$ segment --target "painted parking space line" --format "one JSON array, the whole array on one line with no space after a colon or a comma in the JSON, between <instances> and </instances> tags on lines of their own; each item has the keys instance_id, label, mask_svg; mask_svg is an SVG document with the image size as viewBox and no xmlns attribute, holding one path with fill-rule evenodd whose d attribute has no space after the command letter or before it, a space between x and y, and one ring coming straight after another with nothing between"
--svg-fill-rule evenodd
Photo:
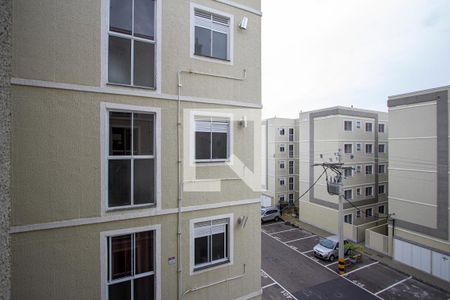
<instances>
[{"instance_id":1,"label":"painted parking space line","mask_svg":"<svg viewBox=\"0 0 450 300\"><path fill-rule=\"evenodd\" d=\"M392 288L397 285L402 283L410 279L412 279L412 276L409 276L409 277L402 280L393 284L390 286L375 293L375 295L377 295L386 291Z\"/></svg>"},{"instance_id":2,"label":"painted parking space line","mask_svg":"<svg viewBox=\"0 0 450 300\"><path fill-rule=\"evenodd\" d=\"M262 231L262 233L263 233L288 247L307 258L323 267L327 270L337 275L336 271L334 271L331 269L320 263L318 259L309 256L297 250L297 248L289 245L284 242L283 242L278 239L267 233ZM356 286L362 289L371 294L377 298L381 300L385 300L384 299L372 292L349 279L344 276L339 276L342 278L346 280ZM266 273L275 283L276 281ZM284 288L280 285L280 287ZM294 299L296 299L295 296Z\"/></svg>"},{"instance_id":3,"label":"painted parking space line","mask_svg":"<svg viewBox=\"0 0 450 300\"><path fill-rule=\"evenodd\" d=\"M293 229L284 230L276 232L270 233L268 233L266 234L273 235L281 233L288 232L296 230L299 230L296 228L291 228Z\"/></svg>"},{"instance_id":4,"label":"painted parking space line","mask_svg":"<svg viewBox=\"0 0 450 300\"><path fill-rule=\"evenodd\" d=\"M307 250L309 251L300 252L303 254L309 253L315 250Z\"/></svg>"},{"instance_id":5,"label":"painted parking space line","mask_svg":"<svg viewBox=\"0 0 450 300\"><path fill-rule=\"evenodd\" d=\"M275 225L281 224L284 222L275 222L273 223L261 225L262 229L263 228Z\"/></svg>"},{"instance_id":6,"label":"painted parking space line","mask_svg":"<svg viewBox=\"0 0 450 300\"><path fill-rule=\"evenodd\" d=\"M379 261L375 261L375 262L368 264L354 270L350 271L344 274L346 275L343 276L346 276L357 271L364 269L377 264L379 263Z\"/></svg>"},{"instance_id":7,"label":"painted parking space line","mask_svg":"<svg viewBox=\"0 0 450 300\"><path fill-rule=\"evenodd\" d=\"M271 283L262 287L262 289L264 289L277 284L278 283L274 282L272 283Z\"/></svg>"},{"instance_id":8,"label":"painted parking space line","mask_svg":"<svg viewBox=\"0 0 450 300\"><path fill-rule=\"evenodd\" d=\"M316 235L311 235L311 236L300 238L292 240L287 241L284 243L289 243L301 240L307 239L318 236Z\"/></svg>"},{"instance_id":9,"label":"painted parking space line","mask_svg":"<svg viewBox=\"0 0 450 300\"><path fill-rule=\"evenodd\" d=\"M330 263L325 265L324 266L328 268L331 266L336 264L337 266L338 262L339 261L334 261ZM345 261L349 260L347 259L349 258L344 258Z\"/></svg>"},{"instance_id":10,"label":"painted parking space line","mask_svg":"<svg viewBox=\"0 0 450 300\"><path fill-rule=\"evenodd\" d=\"M299 300L295 297L285 288L278 282L266 272L265 271L261 269L262 272L264 272L264 274L268 276L272 281L284 290L284 291L287 295L288 296L295 300Z\"/></svg>"}]
</instances>

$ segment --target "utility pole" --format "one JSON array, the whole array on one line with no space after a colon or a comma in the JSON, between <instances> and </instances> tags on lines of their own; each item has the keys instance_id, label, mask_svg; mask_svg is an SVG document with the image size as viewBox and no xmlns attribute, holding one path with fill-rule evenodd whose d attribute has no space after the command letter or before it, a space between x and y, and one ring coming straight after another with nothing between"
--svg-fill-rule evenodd
<instances>
[{"instance_id":1,"label":"utility pole","mask_svg":"<svg viewBox=\"0 0 450 300\"><path fill-rule=\"evenodd\" d=\"M322 166L325 170L331 170L335 175L330 178L326 177L327 185L327 190L330 195L337 195L339 199L338 212L338 233L339 237L338 260L338 265L339 275L343 276L345 272L344 243L344 231L343 204L344 200L343 181L343 170L346 169L340 161L341 159L340 153L336 153L339 163L327 163L315 164L312 166Z\"/></svg>"}]
</instances>

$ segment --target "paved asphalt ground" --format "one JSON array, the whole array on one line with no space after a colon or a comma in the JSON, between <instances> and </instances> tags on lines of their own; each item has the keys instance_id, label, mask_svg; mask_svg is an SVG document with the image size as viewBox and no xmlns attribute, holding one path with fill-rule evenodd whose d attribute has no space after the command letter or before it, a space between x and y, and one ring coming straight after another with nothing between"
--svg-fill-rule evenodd
<instances>
[{"instance_id":1,"label":"paved asphalt ground","mask_svg":"<svg viewBox=\"0 0 450 300\"><path fill-rule=\"evenodd\" d=\"M320 238L306 231L286 225L282 222L263 224L261 236L262 252L262 259L261 282L263 290L263 299L296 299L300 300L362 299L366 300L377 299L450 299L450 294L418 281L411 277L397 271L367 257L363 257L363 263L346 267L346 275L342 278L337 275L337 262L322 261L313 256L312 249Z\"/></svg>"}]
</instances>

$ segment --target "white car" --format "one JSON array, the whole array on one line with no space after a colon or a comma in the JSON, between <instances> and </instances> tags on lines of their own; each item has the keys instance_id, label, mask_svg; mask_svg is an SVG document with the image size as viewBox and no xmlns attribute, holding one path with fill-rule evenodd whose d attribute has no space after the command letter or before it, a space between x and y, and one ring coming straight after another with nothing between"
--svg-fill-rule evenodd
<instances>
[{"instance_id":1,"label":"white car","mask_svg":"<svg viewBox=\"0 0 450 300\"><path fill-rule=\"evenodd\" d=\"M330 237L320 239L320 241L313 249L314 255L317 257L325 260L334 261L334 259L338 257L339 241L339 237L336 235L332 236L328 236ZM344 245L348 243L348 241L344 239ZM349 250L345 250L345 255L347 255Z\"/></svg>"},{"instance_id":2,"label":"white car","mask_svg":"<svg viewBox=\"0 0 450 300\"><path fill-rule=\"evenodd\" d=\"M274 207L264 207L266 208L261 208L261 220L262 222L276 220L274 221L278 221L280 218L280 211L278 208Z\"/></svg>"}]
</instances>

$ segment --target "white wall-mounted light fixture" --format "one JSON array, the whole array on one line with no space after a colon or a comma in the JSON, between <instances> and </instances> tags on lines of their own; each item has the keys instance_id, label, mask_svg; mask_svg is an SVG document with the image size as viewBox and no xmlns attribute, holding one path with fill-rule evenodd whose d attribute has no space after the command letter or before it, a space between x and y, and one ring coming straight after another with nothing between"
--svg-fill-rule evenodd
<instances>
[{"instance_id":1,"label":"white wall-mounted light fixture","mask_svg":"<svg viewBox=\"0 0 450 300\"><path fill-rule=\"evenodd\" d=\"M239 120L239 125L244 128L246 128L248 126L247 117L245 116L243 116L241 120L240 122Z\"/></svg>"},{"instance_id":2,"label":"white wall-mounted light fixture","mask_svg":"<svg viewBox=\"0 0 450 300\"><path fill-rule=\"evenodd\" d=\"M248 218L247 216L240 216L237 221L238 221L238 224L242 227L240 228L244 228L246 225Z\"/></svg>"},{"instance_id":3,"label":"white wall-mounted light fixture","mask_svg":"<svg viewBox=\"0 0 450 300\"><path fill-rule=\"evenodd\" d=\"M248 25L248 19L247 17L243 17L239 25L239 28L243 30L246 30Z\"/></svg>"}]
</instances>

